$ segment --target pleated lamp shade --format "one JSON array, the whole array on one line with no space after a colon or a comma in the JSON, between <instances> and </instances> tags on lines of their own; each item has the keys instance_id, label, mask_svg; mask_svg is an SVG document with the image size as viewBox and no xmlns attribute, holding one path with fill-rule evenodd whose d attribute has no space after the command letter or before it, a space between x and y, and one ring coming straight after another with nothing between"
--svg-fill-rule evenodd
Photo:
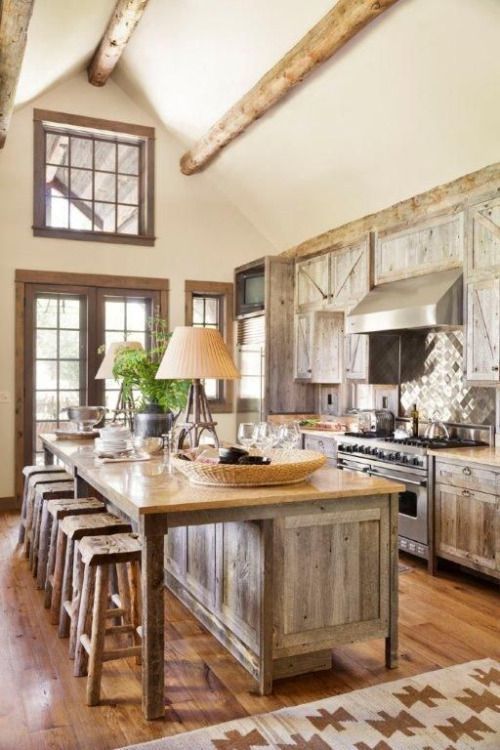
<instances>
[{"instance_id":1,"label":"pleated lamp shade","mask_svg":"<svg viewBox=\"0 0 500 750\"><path fill-rule=\"evenodd\" d=\"M234 364L230 353L219 331L215 329L182 326L175 328L155 377L162 380L173 379L204 379L208 378L225 379L236 379L241 376Z\"/></svg>"},{"instance_id":2,"label":"pleated lamp shade","mask_svg":"<svg viewBox=\"0 0 500 750\"><path fill-rule=\"evenodd\" d=\"M94 379L114 379L113 370L115 359L118 353L125 349L138 350L142 350L143 348L142 343L135 341L125 341L121 342L116 342L109 344L104 357Z\"/></svg>"}]
</instances>

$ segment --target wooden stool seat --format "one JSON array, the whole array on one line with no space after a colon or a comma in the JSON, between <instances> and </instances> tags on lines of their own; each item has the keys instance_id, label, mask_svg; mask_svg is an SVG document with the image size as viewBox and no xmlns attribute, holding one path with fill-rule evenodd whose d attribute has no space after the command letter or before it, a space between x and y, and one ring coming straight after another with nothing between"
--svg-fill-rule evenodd
<instances>
[{"instance_id":1,"label":"wooden stool seat","mask_svg":"<svg viewBox=\"0 0 500 750\"><path fill-rule=\"evenodd\" d=\"M36 475L41 475L50 473L55 474L61 472L65 472L65 468L49 465L28 465L23 468L22 472L24 479L23 493L18 540L18 544L23 544L25 537L27 502L29 483L30 478Z\"/></svg>"},{"instance_id":2,"label":"wooden stool seat","mask_svg":"<svg viewBox=\"0 0 500 750\"><path fill-rule=\"evenodd\" d=\"M37 582L37 588L46 590L44 605L48 608L50 604L50 595L51 591L48 579L53 573L55 558L55 552L58 524L61 519L68 515L80 515L105 511L105 504L101 501L94 498L65 498L61 499L52 499L43 504L40 526L38 549Z\"/></svg>"},{"instance_id":3,"label":"wooden stool seat","mask_svg":"<svg viewBox=\"0 0 500 750\"><path fill-rule=\"evenodd\" d=\"M69 481L51 482L44 482L36 486L31 527L30 538L29 562L34 576L37 576L41 525L43 509L47 502L52 499L71 499L74 495L74 482L71 478Z\"/></svg>"},{"instance_id":4,"label":"wooden stool seat","mask_svg":"<svg viewBox=\"0 0 500 750\"><path fill-rule=\"evenodd\" d=\"M58 468L53 471L32 471L26 479L23 492L23 503L20 522L19 538L23 544L23 549L25 557L29 557L32 537L32 529L35 494L37 485L44 483L63 482L73 481L71 475L64 470ZM32 467L25 467L31 469Z\"/></svg>"},{"instance_id":5,"label":"wooden stool seat","mask_svg":"<svg viewBox=\"0 0 500 750\"><path fill-rule=\"evenodd\" d=\"M132 531L130 522L108 512L98 512L81 515L67 514L59 523L56 545L56 557L53 574L48 580L52 590L50 606L52 624L58 624L58 633L61 638L70 636L69 655L73 659L76 644L76 631L81 589L83 582L83 564L81 560L80 546L84 538L89 536L118 534ZM117 611L116 615L122 614Z\"/></svg>"},{"instance_id":6,"label":"wooden stool seat","mask_svg":"<svg viewBox=\"0 0 500 750\"><path fill-rule=\"evenodd\" d=\"M84 569L84 576L77 628L77 643L75 663L75 676L81 676L87 672L87 656L88 660L87 705L95 705L99 704L102 666L105 661L134 656L140 659L141 647L139 640L139 595L138 572L141 556L141 547L138 535L131 533L122 533L109 536L86 536L79 544L79 552ZM106 619L112 615L113 611L108 609L109 599L109 572L113 564L122 570L127 565L129 588L121 597L128 603L123 609L128 609L128 621L119 626L106 626ZM125 647L105 647L105 636L120 635L127 633L132 637L132 645Z\"/></svg>"}]
</instances>

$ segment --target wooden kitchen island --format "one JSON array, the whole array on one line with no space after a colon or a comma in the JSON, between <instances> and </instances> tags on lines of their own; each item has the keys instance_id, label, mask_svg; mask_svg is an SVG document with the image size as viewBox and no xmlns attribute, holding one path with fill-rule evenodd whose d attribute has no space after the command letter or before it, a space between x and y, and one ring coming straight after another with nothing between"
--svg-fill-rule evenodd
<instances>
[{"instance_id":1,"label":"wooden kitchen island","mask_svg":"<svg viewBox=\"0 0 500 750\"><path fill-rule=\"evenodd\" d=\"M161 461L97 464L89 441L62 441L49 434L41 436L47 461L57 458L74 474L77 497L99 493L114 509L130 518L142 539L143 710L148 719L164 716L164 581L255 678L260 694L270 693L274 678L329 668L333 646L374 638L385 638L387 667L397 665L398 628L397 554L398 493L403 487L395 482L331 468L319 469L310 480L296 485L241 489L193 487L181 474L167 475Z\"/></svg>"}]
</instances>

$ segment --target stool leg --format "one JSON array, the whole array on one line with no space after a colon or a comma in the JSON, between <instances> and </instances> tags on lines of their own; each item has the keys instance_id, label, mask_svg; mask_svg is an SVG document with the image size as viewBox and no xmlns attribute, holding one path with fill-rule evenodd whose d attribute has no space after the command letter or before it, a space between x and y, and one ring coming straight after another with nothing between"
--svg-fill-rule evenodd
<instances>
[{"instance_id":1,"label":"stool leg","mask_svg":"<svg viewBox=\"0 0 500 750\"><path fill-rule=\"evenodd\" d=\"M89 662L87 686L87 705L92 706L99 704L103 660L103 656L105 636L105 625L108 597L109 575L109 565L99 565L97 569L91 632Z\"/></svg>"},{"instance_id":2,"label":"stool leg","mask_svg":"<svg viewBox=\"0 0 500 750\"><path fill-rule=\"evenodd\" d=\"M73 556L74 561L73 574L73 584L71 608L70 625L69 654L69 659L74 659L77 639L77 633L81 596L84 579L84 567L80 554L78 542L75 542L75 546Z\"/></svg>"},{"instance_id":3,"label":"stool leg","mask_svg":"<svg viewBox=\"0 0 500 750\"><path fill-rule=\"evenodd\" d=\"M67 539L66 546L64 568L61 593L58 634L61 639L69 636L69 616L65 607L66 600L72 601L72 595L73 560L74 548L74 543L72 539Z\"/></svg>"},{"instance_id":4,"label":"stool leg","mask_svg":"<svg viewBox=\"0 0 500 750\"><path fill-rule=\"evenodd\" d=\"M48 510L48 504L44 502L40 526L40 536L37 571L37 589L44 589L47 572L47 566L50 538L50 526L51 516Z\"/></svg>"},{"instance_id":5,"label":"stool leg","mask_svg":"<svg viewBox=\"0 0 500 750\"><path fill-rule=\"evenodd\" d=\"M25 479L23 490L23 495L21 512L20 517L20 523L18 537L18 544L21 545L24 543L26 528L27 502L29 483L29 479Z\"/></svg>"},{"instance_id":6,"label":"stool leg","mask_svg":"<svg viewBox=\"0 0 500 750\"><path fill-rule=\"evenodd\" d=\"M35 493L35 489L29 483L27 492L26 511L25 533L23 551L25 557L29 559L31 543L31 534L32 530Z\"/></svg>"},{"instance_id":7,"label":"stool leg","mask_svg":"<svg viewBox=\"0 0 500 750\"><path fill-rule=\"evenodd\" d=\"M62 581L63 577L67 537L59 527L57 535L55 564L54 569L51 601L50 614L50 622L55 625L59 623L59 613L61 598Z\"/></svg>"},{"instance_id":8,"label":"stool leg","mask_svg":"<svg viewBox=\"0 0 500 750\"><path fill-rule=\"evenodd\" d=\"M123 624L131 624L131 605L129 585L127 570L127 563L117 563L114 567L116 572L117 584L121 608L125 611L123 618Z\"/></svg>"},{"instance_id":9,"label":"stool leg","mask_svg":"<svg viewBox=\"0 0 500 750\"><path fill-rule=\"evenodd\" d=\"M137 646L141 646L141 638L137 632L137 628L140 624L141 609L140 594L140 566L138 562L131 561L128 566L129 586L131 605L130 603L131 621L134 629L133 632L133 645ZM139 654L136 658L136 665L142 665L142 659Z\"/></svg>"},{"instance_id":10,"label":"stool leg","mask_svg":"<svg viewBox=\"0 0 500 750\"><path fill-rule=\"evenodd\" d=\"M36 494L35 496L31 534L31 542L29 556L29 565L31 570L34 570L35 562L35 557L37 550L39 522L39 517L42 503L40 495Z\"/></svg>"},{"instance_id":11,"label":"stool leg","mask_svg":"<svg viewBox=\"0 0 500 750\"><path fill-rule=\"evenodd\" d=\"M91 627L92 609L91 609L94 596L95 580L95 568L89 565L85 565L83 583L78 618L75 654L74 675L78 677L83 676L87 674L88 657L84 648L81 643L81 636L88 633Z\"/></svg>"},{"instance_id":12,"label":"stool leg","mask_svg":"<svg viewBox=\"0 0 500 750\"><path fill-rule=\"evenodd\" d=\"M58 528L58 519L53 518L51 526L49 546L46 577L45 584L45 588L44 607L48 609L51 605L52 591L52 586L51 579L54 573L55 565Z\"/></svg>"}]
</instances>

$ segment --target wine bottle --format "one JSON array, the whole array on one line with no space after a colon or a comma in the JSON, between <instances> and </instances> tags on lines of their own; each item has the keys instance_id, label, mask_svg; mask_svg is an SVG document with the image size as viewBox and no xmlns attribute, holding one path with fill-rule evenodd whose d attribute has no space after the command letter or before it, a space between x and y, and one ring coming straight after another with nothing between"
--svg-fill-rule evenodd
<instances>
[{"instance_id":1,"label":"wine bottle","mask_svg":"<svg viewBox=\"0 0 500 750\"><path fill-rule=\"evenodd\" d=\"M416 403L414 404L410 415L411 417L411 429L413 437L418 437L419 431L419 414Z\"/></svg>"}]
</instances>

